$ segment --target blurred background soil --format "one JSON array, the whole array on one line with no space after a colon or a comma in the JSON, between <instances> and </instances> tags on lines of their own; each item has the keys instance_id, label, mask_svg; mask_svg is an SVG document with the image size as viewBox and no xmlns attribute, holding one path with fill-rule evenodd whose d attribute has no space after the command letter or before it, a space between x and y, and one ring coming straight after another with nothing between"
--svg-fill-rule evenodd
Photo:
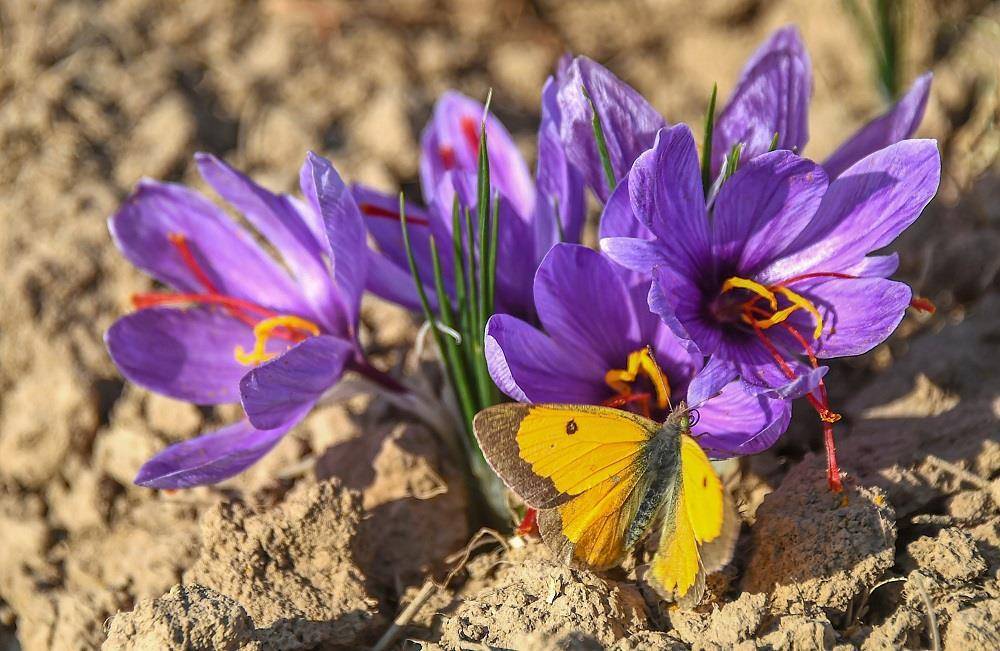
<instances>
[{"instance_id":1,"label":"blurred background soil","mask_svg":"<svg viewBox=\"0 0 1000 651\"><path fill-rule=\"evenodd\" d=\"M431 572L439 579L472 534L465 521L466 499L451 463L429 431L404 421L385 404L363 398L319 410L252 470L220 487L167 494L131 485L138 466L158 449L236 417L236 408L199 409L125 385L104 351L102 333L150 283L114 250L105 220L142 176L203 186L191 165L195 150L218 154L275 190L293 191L303 156L310 148L332 159L346 179L416 193L417 141L437 95L451 87L482 99L493 86L495 110L532 158L541 86L562 52L589 54L639 89L671 121L699 125L713 81L725 98L746 58L773 28L795 22L803 34L816 70L808 155L820 159L883 106L866 42L842 4L799 0L474 1L390 0L354 3L330 1L8 0L0 8L0 651L109 648L348 648L372 644ZM601 577L552 565L537 544L507 552L489 544L427 601L403 636L450 648L732 648L896 647L997 648L1000 644L1000 426L1000 194L997 133L1000 5L982 1L915 0L908 3L905 82L927 68L936 74L921 136L938 138L945 165L940 195L900 243L901 277L938 304L936 316L910 314L893 339L866 356L837 363L829 377L834 407L843 409L841 463L850 475L846 501L823 490L818 426L805 410L773 452L745 461L732 479L748 522L735 563L712 584L713 602L695 614L663 609L629 568ZM401 310L368 298L362 339L383 367L401 369L418 325Z\"/></svg>"}]
</instances>

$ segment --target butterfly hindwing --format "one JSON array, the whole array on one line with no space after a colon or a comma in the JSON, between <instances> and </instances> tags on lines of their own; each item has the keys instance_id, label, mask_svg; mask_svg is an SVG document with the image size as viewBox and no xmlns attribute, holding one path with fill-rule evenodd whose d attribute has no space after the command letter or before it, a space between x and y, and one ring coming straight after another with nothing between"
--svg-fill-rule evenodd
<instances>
[{"instance_id":1,"label":"butterfly hindwing","mask_svg":"<svg viewBox=\"0 0 1000 651\"><path fill-rule=\"evenodd\" d=\"M546 404L539 405L503 404L484 409L474 419L475 433L490 465L505 482L530 506L541 509L554 508L598 486L613 487L615 481L630 478L641 458L645 445L659 428L655 422L624 411L598 406Z\"/></svg>"},{"instance_id":2,"label":"butterfly hindwing","mask_svg":"<svg viewBox=\"0 0 1000 651\"><path fill-rule=\"evenodd\" d=\"M610 478L555 508L540 511L538 523L541 535L558 559L568 564L600 570L619 564L629 549L626 535L650 484L650 477L642 463L638 463L616 477Z\"/></svg>"},{"instance_id":3,"label":"butterfly hindwing","mask_svg":"<svg viewBox=\"0 0 1000 651\"><path fill-rule=\"evenodd\" d=\"M685 607L696 605L704 595L706 575L719 569L730 560L739 530L739 521L729 497L704 452L695 440L686 435L681 435L680 454L681 458L680 473L666 501L659 546L650 566L650 582L663 597Z\"/></svg>"}]
</instances>

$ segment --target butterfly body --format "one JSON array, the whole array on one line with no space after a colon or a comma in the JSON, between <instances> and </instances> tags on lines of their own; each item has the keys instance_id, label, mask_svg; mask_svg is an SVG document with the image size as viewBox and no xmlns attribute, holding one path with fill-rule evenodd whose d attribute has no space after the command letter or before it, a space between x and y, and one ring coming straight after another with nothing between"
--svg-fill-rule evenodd
<instances>
[{"instance_id":1,"label":"butterfly body","mask_svg":"<svg viewBox=\"0 0 1000 651\"><path fill-rule=\"evenodd\" d=\"M649 484L626 534L625 546L630 549L644 538L664 505L672 497L679 469L680 428L669 422L664 424L648 444L644 472L649 475Z\"/></svg>"},{"instance_id":2,"label":"butterfly body","mask_svg":"<svg viewBox=\"0 0 1000 651\"><path fill-rule=\"evenodd\" d=\"M718 477L690 431L690 414L682 404L662 424L632 413L607 407L553 404L505 404L491 407L477 414L473 426L487 461L508 486L533 508L537 508L540 534L557 558L568 564L602 570L618 564L661 521L659 544L649 568L649 581L662 595L683 605L695 605L704 594L706 573L717 570L730 559L740 524Z\"/></svg>"}]
</instances>

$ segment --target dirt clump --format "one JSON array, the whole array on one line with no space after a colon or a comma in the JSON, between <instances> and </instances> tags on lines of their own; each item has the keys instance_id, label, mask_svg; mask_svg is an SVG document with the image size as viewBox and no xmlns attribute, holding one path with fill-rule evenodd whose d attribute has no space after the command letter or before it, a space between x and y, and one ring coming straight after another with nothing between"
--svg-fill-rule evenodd
<instances>
[{"instance_id":1,"label":"dirt clump","mask_svg":"<svg viewBox=\"0 0 1000 651\"><path fill-rule=\"evenodd\" d=\"M695 648L730 648L736 644L752 638L761 626L768 613L767 605L768 599L767 594L744 592L735 600L720 606L713 605L711 611L707 613L696 610L668 609L667 616L676 635L684 642Z\"/></svg>"},{"instance_id":2,"label":"dirt clump","mask_svg":"<svg viewBox=\"0 0 1000 651\"><path fill-rule=\"evenodd\" d=\"M743 591L770 593L773 608L779 609L804 602L842 613L857 595L872 588L883 574L894 564L896 531L895 515L882 490L848 483L842 493L833 493L828 488L822 464L818 458L812 457L792 469L777 490L766 498L757 512L757 520L752 530L754 546L742 584Z\"/></svg>"},{"instance_id":3,"label":"dirt clump","mask_svg":"<svg viewBox=\"0 0 1000 651\"><path fill-rule=\"evenodd\" d=\"M632 634L648 628L644 599L634 585L606 580L589 571L573 569L546 561L528 561L512 567L500 577L494 585L468 597L444 623L441 645L448 649L457 650L470 643L511 648L544 642L566 636L577 636L577 640L591 639L601 646L608 647Z\"/></svg>"},{"instance_id":4,"label":"dirt clump","mask_svg":"<svg viewBox=\"0 0 1000 651\"><path fill-rule=\"evenodd\" d=\"M141 600L131 612L117 614L108 624L108 638L102 647L103 651L262 651L262 647L255 637L254 623L242 605L228 597L199 584L175 585L167 594L155 599Z\"/></svg>"},{"instance_id":5,"label":"dirt clump","mask_svg":"<svg viewBox=\"0 0 1000 651\"><path fill-rule=\"evenodd\" d=\"M255 507L242 502L223 502L207 512L201 522L202 548L198 559L184 575L185 582L202 584L243 604L259 631L259 639L267 649L303 649L321 645L357 645L381 622L358 564L368 551L357 547L355 538L362 515L359 495L332 481L320 482L303 481L296 485L279 504L272 507Z\"/></svg>"},{"instance_id":6,"label":"dirt clump","mask_svg":"<svg viewBox=\"0 0 1000 651\"><path fill-rule=\"evenodd\" d=\"M405 423L392 427L383 427L381 432L370 432L327 449L317 462L316 473L319 477L337 477L346 487L360 492L366 516L359 526L359 544L365 547L374 561L365 573L388 596L398 600L400 590L419 584L429 575L441 577L444 567L444 559L463 547L469 538L468 515L469 503L463 480L434 435L426 427Z\"/></svg>"},{"instance_id":7,"label":"dirt clump","mask_svg":"<svg viewBox=\"0 0 1000 651\"><path fill-rule=\"evenodd\" d=\"M960 585L974 580L987 571L988 565L978 550L974 539L968 532L954 528L945 528L940 531L936 537L923 536L907 546L907 554L920 569L931 573L945 582Z\"/></svg>"},{"instance_id":8,"label":"dirt clump","mask_svg":"<svg viewBox=\"0 0 1000 651\"><path fill-rule=\"evenodd\" d=\"M964 651L968 649L995 649L1000 648L1000 599L993 598L979 603L971 607L959 611L954 617L944 638L944 651Z\"/></svg>"}]
</instances>

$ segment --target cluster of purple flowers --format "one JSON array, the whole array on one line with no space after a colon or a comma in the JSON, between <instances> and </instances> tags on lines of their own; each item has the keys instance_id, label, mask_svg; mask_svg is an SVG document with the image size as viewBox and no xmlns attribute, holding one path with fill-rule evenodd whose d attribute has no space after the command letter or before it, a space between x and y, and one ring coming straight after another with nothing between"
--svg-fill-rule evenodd
<instances>
[{"instance_id":1,"label":"cluster of purple flowers","mask_svg":"<svg viewBox=\"0 0 1000 651\"><path fill-rule=\"evenodd\" d=\"M788 426L793 398L806 397L829 428L837 418L827 402L822 359L862 354L889 337L912 300L909 286L887 279L897 268L896 255L875 255L914 221L937 190L940 162L935 141L909 139L923 115L931 79L925 74L896 105L852 136L821 165L803 157L812 84L810 60L794 27L777 31L751 58L715 123L709 159L701 166L692 132L685 125L671 125L637 92L587 57L565 58L543 89L536 172L532 176L506 128L477 102L453 92L442 96L421 141L420 178L425 206L406 206L413 254L430 298L434 301L430 241L452 241L454 207L475 209L480 130L485 126L492 183L498 206L496 313L486 324L485 349L489 371L498 389L517 401L610 404L662 418L671 404L686 400L700 411L695 431L708 453L719 458L758 452L772 445ZM242 471L272 448L348 371L358 372L397 393L407 389L367 363L356 331L363 290L413 309L420 305L403 243L398 200L370 188L346 186L328 161L310 153L300 173L302 199L271 193L212 156L197 157L202 176L282 257L274 260L251 234L198 194L179 186L144 180L109 223L116 243L128 259L171 290L134 297L138 310L115 323L105 337L113 359L127 378L156 392L200 404L242 402L245 420L168 448L145 464L135 481L150 487L173 488L216 482ZM602 205L599 252L578 244L583 230L587 187ZM445 293L454 292L455 274L447 257L441 259ZM702 167L708 170L712 186L704 187ZM840 483L833 463L830 484Z\"/></svg>"}]
</instances>

